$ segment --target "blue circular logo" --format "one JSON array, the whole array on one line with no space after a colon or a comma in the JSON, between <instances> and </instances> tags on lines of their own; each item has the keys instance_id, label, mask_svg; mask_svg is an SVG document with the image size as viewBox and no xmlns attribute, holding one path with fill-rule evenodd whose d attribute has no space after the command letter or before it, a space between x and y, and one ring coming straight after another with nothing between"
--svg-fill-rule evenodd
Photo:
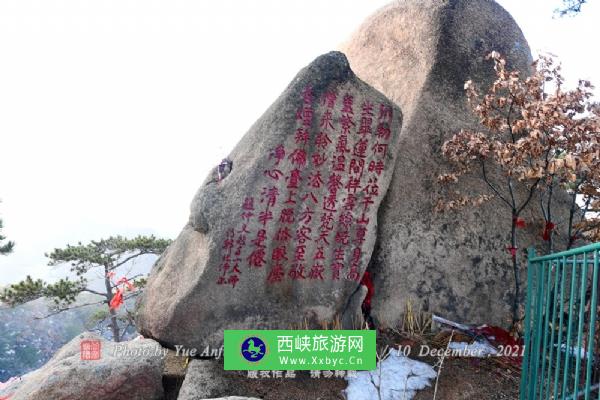
<instances>
[{"instance_id":1,"label":"blue circular logo","mask_svg":"<svg viewBox=\"0 0 600 400\"><path fill-rule=\"evenodd\" d=\"M266 346L263 340L257 337L250 337L245 339L241 346L241 353L244 358L248 361L253 362L257 362L261 360L266 354Z\"/></svg>"}]
</instances>

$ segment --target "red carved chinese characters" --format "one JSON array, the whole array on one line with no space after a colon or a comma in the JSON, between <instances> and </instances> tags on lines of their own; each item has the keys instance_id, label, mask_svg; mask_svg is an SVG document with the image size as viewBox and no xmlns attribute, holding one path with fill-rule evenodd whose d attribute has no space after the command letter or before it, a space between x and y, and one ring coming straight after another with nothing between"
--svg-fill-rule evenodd
<instances>
[{"instance_id":1,"label":"red carved chinese characters","mask_svg":"<svg viewBox=\"0 0 600 400\"><path fill-rule=\"evenodd\" d=\"M362 252L360 247L353 248L352 254L349 272L346 277L348 280L359 281L361 277L359 269L361 261Z\"/></svg>"},{"instance_id":2,"label":"red carved chinese characters","mask_svg":"<svg viewBox=\"0 0 600 400\"><path fill-rule=\"evenodd\" d=\"M360 125L358 133L360 135L369 135L372 133L373 109L373 104L368 101L365 101L362 106Z\"/></svg>"},{"instance_id":3,"label":"red carved chinese characters","mask_svg":"<svg viewBox=\"0 0 600 400\"><path fill-rule=\"evenodd\" d=\"M376 134L377 138L386 141L390 140L391 133L390 126L392 122L393 112L391 105L380 104L380 108L378 121L377 130Z\"/></svg>"},{"instance_id":4,"label":"red carved chinese characters","mask_svg":"<svg viewBox=\"0 0 600 400\"><path fill-rule=\"evenodd\" d=\"M285 281L360 280L364 271L363 248L369 241L369 230L373 224L374 207L383 195L381 185L391 149L390 144L393 110L390 105L375 102L344 91L326 90L320 93L309 86L299 93L300 106L296 113L296 122L284 141L276 145L265 154L268 165L261 175L262 183L256 189L255 197L249 196L243 199L238 227L227 231L221 247L221 262L218 283L235 288L245 267L251 272L264 268L264 279L270 284L280 284Z\"/></svg>"},{"instance_id":5,"label":"red carved chinese characters","mask_svg":"<svg viewBox=\"0 0 600 400\"><path fill-rule=\"evenodd\" d=\"M225 284L231 284L234 288L239 280L239 275L241 272L237 263L232 260L233 251L235 244L235 233L234 229L227 230L225 240L222 247L223 253L221 267L220 265L221 273L216 284L224 285Z\"/></svg>"},{"instance_id":6,"label":"red carved chinese characters","mask_svg":"<svg viewBox=\"0 0 600 400\"><path fill-rule=\"evenodd\" d=\"M284 268L284 264L289 260L287 256L287 249L285 245L282 245L273 249L271 258L273 265L266 280L270 283L275 283L280 282L283 280L285 273Z\"/></svg>"},{"instance_id":7,"label":"red carved chinese characters","mask_svg":"<svg viewBox=\"0 0 600 400\"><path fill-rule=\"evenodd\" d=\"M263 267L266 263L266 242L267 238L265 229L260 229L257 233L255 238L251 242L254 246L253 252L249 255L247 259L249 267L253 267L258 268Z\"/></svg>"}]
</instances>

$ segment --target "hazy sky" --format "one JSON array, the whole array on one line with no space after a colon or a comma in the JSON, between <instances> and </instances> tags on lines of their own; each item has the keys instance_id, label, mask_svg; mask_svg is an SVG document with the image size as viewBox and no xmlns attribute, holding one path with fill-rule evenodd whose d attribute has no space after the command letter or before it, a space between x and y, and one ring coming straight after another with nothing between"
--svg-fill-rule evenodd
<instances>
[{"instance_id":1,"label":"hazy sky","mask_svg":"<svg viewBox=\"0 0 600 400\"><path fill-rule=\"evenodd\" d=\"M211 167L220 161L291 80L298 71L318 55L337 48L369 14L390 1L376 0L229 1L131 0L0 0L0 212L5 224L4 234L18 243L13 254L0 258L0 285L23 278L28 274L52 280L58 274L50 272L43 254L57 246L115 235L153 234L174 238L187 220L190 201ZM597 40L600 35L600 1L593 1L575 18L553 19L552 12L560 0L504 0L499 2L510 11L522 28L533 50L549 51L561 57L567 79L587 78L599 84Z\"/></svg>"}]
</instances>

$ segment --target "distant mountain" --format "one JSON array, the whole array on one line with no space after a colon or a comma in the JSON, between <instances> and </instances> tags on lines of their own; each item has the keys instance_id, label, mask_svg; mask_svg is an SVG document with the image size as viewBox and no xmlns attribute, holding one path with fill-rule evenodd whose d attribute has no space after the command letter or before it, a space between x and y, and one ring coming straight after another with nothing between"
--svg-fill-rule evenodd
<instances>
[{"instance_id":1,"label":"distant mountain","mask_svg":"<svg viewBox=\"0 0 600 400\"><path fill-rule=\"evenodd\" d=\"M105 321L97 330L97 316L105 314L107 310L106 305L87 306L66 311L44 319L35 319L49 314L48 307L51 303L48 299L39 299L14 308L7 308L0 302L0 383L13 376L18 376L38 368L47 362L55 352L74 337L86 330L93 330L110 340L112 337ZM146 275L150 270L157 256L152 255L146 255L126 264L117 270L116 277ZM105 290L103 278L95 271L90 271L86 276L89 282L89 287L101 291ZM98 302L101 297L88 293L83 293L78 297L76 305ZM124 339L127 340L137 335L135 328L130 328ZM126 302L127 309L133 309L135 299L131 299ZM68 276L69 267L65 265L58 269ZM4 287L0 286L0 292Z\"/></svg>"},{"instance_id":2,"label":"distant mountain","mask_svg":"<svg viewBox=\"0 0 600 400\"><path fill-rule=\"evenodd\" d=\"M56 351L73 338L82 332L93 328L92 317L98 313L106 310L106 306L101 305L84 307L66 311L50 317L42 319L35 318L48 314L48 300L39 299L15 308L0 308L0 382L4 382L13 376L19 376L40 367L48 361ZM82 304L95 301L97 296L86 294L78 297L78 303ZM128 333L127 339L137 334L132 328ZM103 335L110 339L110 334L107 329Z\"/></svg>"}]
</instances>

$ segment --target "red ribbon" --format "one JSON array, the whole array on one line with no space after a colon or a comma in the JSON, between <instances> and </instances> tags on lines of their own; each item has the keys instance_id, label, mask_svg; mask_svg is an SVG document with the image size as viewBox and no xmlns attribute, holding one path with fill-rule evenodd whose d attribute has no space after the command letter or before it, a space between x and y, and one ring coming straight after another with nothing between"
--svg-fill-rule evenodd
<instances>
[{"instance_id":1,"label":"red ribbon","mask_svg":"<svg viewBox=\"0 0 600 400\"><path fill-rule=\"evenodd\" d=\"M111 310L114 309L118 309L123 303L123 289L119 288L118 288L116 292L112 298L110 302L109 307Z\"/></svg>"},{"instance_id":2,"label":"red ribbon","mask_svg":"<svg viewBox=\"0 0 600 400\"><path fill-rule=\"evenodd\" d=\"M549 241L551 237L551 233L554 229L556 226L555 224L550 221L548 221L547 223L546 221L545 227L543 232L542 237L544 241Z\"/></svg>"},{"instance_id":3,"label":"red ribbon","mask_svg":"<svg viewBox=\"0 0 600 400\"><path fill-rule=\"evenodd\" d=\"M132 291L134 289L134 285L125 277L123 277L118 281L117 281L116 285L124 284L127 286L128 290Z\"/></svg>"},{"instance_id":4,"label":"red ribbon","mask_svg":"<svg viewBox=\"0 0 600 400\"><path fill-rule=\"evenodd\" d=\"M526 223L524 219L516 217L514 218L515 226L518 228L523 229L526 227Z\"/></svg>"},{"instance_id":5,"label":"red ribbon","mask_svg":"<svg viewBox=\"0 0 600 400\"><path fill-rule=\"evenodd\" d=\"M518 247L514 247L510 246L506 248L508 250L512 257L514 257L516 256Z\"/></svg>"},{"instance_id":6,"label":"red ribbon","mask_svg":"<svg viewBox=\"0 0 600 400\"><path fill-rule=\"evenodd\" d=\"M370 310L371 306L371 301L374 294L374 286L369 272L367 271L366 270L361 280L360 284L365 286L368 290L365 298L363 302L362 307L367 310Z\"/></svg>"}]
</instances>

